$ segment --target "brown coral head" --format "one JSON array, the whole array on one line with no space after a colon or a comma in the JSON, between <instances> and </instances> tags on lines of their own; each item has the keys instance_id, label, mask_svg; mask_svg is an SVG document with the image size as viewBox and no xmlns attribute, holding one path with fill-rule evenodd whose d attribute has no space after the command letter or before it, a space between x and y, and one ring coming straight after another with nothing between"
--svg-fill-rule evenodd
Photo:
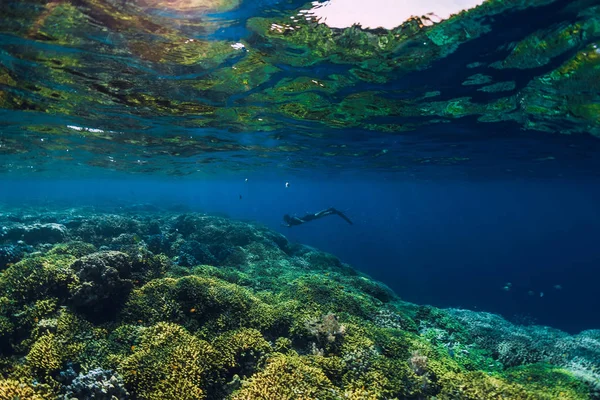
<instances>
[{"instance_id":1,"label":"brown coral head","mask_svg":"<svg viewBox=\"0 0 600 400\"><path fill-rule=\"evenodd\" d=\"M412 352L408 362L410 367L416 375L421 376L427 374L427 364L428 358L417 350Z\"/></svg>"}]
</instances>

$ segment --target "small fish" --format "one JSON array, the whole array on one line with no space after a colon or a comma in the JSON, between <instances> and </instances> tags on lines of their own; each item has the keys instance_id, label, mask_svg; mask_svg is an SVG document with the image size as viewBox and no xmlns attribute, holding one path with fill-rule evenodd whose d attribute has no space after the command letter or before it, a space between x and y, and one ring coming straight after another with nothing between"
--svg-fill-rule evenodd
<instances>
[{"instance_id":1,"label":"small fish","mask_svg":"<svg viewBox=\"0 0 600 400\"><path fill-rule=\"evenodd\" d=\"M286 182L285 185L286 188L289 188L290 184L289 182Z\"/></svg>"},{"instance_id":2,"label":"small fish","mask_svg":"<svg viewBox=\"0 0 600 400\"><path fill-rule=\"evenodd\" d=\"M544 296L544 292L540 292L540 298Z\"/></svg>"},{"instance_id":3,"label":"small fish","mask_svg":"<svg viewBox=\"0 0 600 400\"><path fill-rule=\"evenodd\" d=\"M503 287L503 290L506 291L510 291L511 289L511 287L507 285Z\"/></svg>"},{"instance_id":4,"label":"small fish","mask_svg":"<svg viewBox=\"0 0 600 400\"><path fill-rule=\"evenodd\" d=\"M240 193L239 198L241 200L242 200L242 196Z\"/></svg>"},{"instance_id":5,"label":"small fish","mask_svg":"<svg viewBox=\"0 0 600 400\"><path fill-rule=\"evenodd\" d=\"M535 294L535 292L530 290L529 292L528 290L528 295L530 296L534 296Z\"/></svg>"},{"instance_id":6,"label":"small fish","mask_svg":"<svg viewBox=\"0 0 600 400\"><path fill-rule=\"evenodd\" d=\"M561 285L559 284L555 285L552 287L557 290L561 290L563 289Z\"/></svg>"},{"instance_id":7,"label":"small fish","mask_svg":"<svg viewBox=\"0 0 600 400\"><path fill-rule=\"evenodd\" d=\"M191 308L190 311L190 313L195 313L196 311L196 309L195 308Z\"/></svg>"},{"instance_id":8,"label":"small fish","mask_svg":"<svg viewBox=\"0 0 600 400\"><path fill-rule=\"evenodd\" d=\"M248 178L245 178L245 182L248 182Z\"/></svg>"}]
</instances>

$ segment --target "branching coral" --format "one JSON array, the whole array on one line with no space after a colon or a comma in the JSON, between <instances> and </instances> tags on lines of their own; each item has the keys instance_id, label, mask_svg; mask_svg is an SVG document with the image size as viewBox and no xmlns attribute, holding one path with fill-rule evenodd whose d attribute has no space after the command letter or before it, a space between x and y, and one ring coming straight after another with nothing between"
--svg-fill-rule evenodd
<instances>
[{"instance_id":1,"label":"branching coral","mask_svg":"<svg viewBox=\"0 0 600 400\"><path fill-rule=\"evenodd\" d=\"M56 335L49 333L36 340L26 357L27 365L31 368L35 375L46 381L51 382L53 375L61 369L67 360L75 358L82 348L83 344L68 343L64 343Z\"/></svg>"},{"instance_id":2,"label":"branching coral","mask_svg":"<svg viewBox=\"0 0 600 400\"><path fill-rule=\"evenodd\" d=\"M161 321L168 321L181 323L191 330L202 328L205 332L220 332L241 327L267 328L272 324L275 318L274 311L269 305L263 303L247 289L213 278L190 276L178 279L167 278L153 281L134 291L123 313L126 319L133 321L141 320L147 323L155 323Z\"/></svg>"},{"instance_id":3,"label":"branching coral","mask_svg":"<svg viewBox=\"0 0 600 400\"><path fill-rule=\"evenodd\" d=\"M218 361L219 355L210 344L191 335L184 329L178 325L167 323L159 323L154 326L145 330L142 334L140 344L134 348L132 354L121 363L119 369L126 383L140 398L157 399L175 398L185 400L196 400L205 398L206 389L213 383L214 375L220 368Z\"/></svg>"},{"instance_id":4,"label":"branching coral","mask_svg":"<svg viewBox=\"0 0 600 400\"><path fill-rule=\"evenodd\" d=\"M213 344L213 345L220 355L220 363L232 373L240 373L244 374L252 371L248 371L248 367L253 368L259 358L272 350L271 345L267 342L259 331L255 329L239 329L241 330L232 331L218 337Z\"/></svg>"},{"instance_id":5,"label":"branching coral","mask_svg":"<svg viewBox=\"0 0 600 400\"><path fill-rule=\"evenodd\" d=\"M27 384L13 379L0 379L0 399L21 400L46 400L47 397L37 392L31 384Z\"/></svg>"},{"instance_id":6,"label":"branching coral","mask_svg":"<svg viewBox=\"0 0 600 400\"><path fill-rule=\"evenodd\" d=\"M8 268L0 277L0 291L8 295L12 299L19 302L28 302L52 296L59 298L65 298L65 294L68 293L67 287L74 281L75 277L70 268L71 263L75 260L74 256L53 254L54 255L38 256L24 259Z\"/></svg>"},{"instance_id":7,"label":"branching coral","mask_svg":"<svg viewBox=\"0 0 600 400\"><path fill-rule=\"evenodd\" d=\"M340 397L337 391L325 374L319 369L308 365L300 356L292 354L285 355L279 354L269 359L265 368L243 383L243 388L232 395L232 400L271 399L295 399L302 400L321 399L325 400L336 399Z\"/></svg>"}]
</instances>

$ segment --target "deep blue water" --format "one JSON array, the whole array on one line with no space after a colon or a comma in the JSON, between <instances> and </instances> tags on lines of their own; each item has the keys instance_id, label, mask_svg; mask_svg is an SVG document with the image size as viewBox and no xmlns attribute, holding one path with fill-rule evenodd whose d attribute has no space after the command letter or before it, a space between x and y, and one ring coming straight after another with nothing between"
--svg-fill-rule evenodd
<instances>
[{"instance_id":1,"label":"deep blue water","mask_svg":"<svg viewBox=\"0 0 600 400\"><path fill-rule=\"evenodd\" d=\"M253 220L285 234L291 240L311 245L334 254L355 267L386 283L404 299L415 303L460 307L500 313L510 319L533 321L573 332L600 327L598 286L600 258L600 214L596 206L600 201L600 189L595 180L560 180L414 181L356 176L352 178L295 178L291 176L248 177L241 175L223 180L175 180L103 179L82 181L30 180L1 181L0 202L81 205L88 204L117 206L148 202L161 206L179 204L210 213L225 213L234 218ZM292 228L281 227L282 215L314 212L331 206L346 211L356 224L350 226L340 218L332 216ZM510 292L501 289L508 282L513 283Z\"/></svg>"}]
</instances>

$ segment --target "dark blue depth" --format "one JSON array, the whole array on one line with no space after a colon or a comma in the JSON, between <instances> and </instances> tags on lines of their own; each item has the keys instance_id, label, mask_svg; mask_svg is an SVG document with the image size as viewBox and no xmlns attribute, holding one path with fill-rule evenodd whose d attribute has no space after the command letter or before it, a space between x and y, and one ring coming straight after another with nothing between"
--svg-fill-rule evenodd
<instances>
[{"instance_id":1,"label":"dark blue depth","mask_svg":"<svg viewBox=\"0 0 600 400\"><path fill-rule=\"evenodd\" d=\"M252 220L284 233L290 240L308 244L329 252L390 286L404 299L412 302L447 307L459 307L499 313L510 319L548 325L572 332L599 327L597 285L600 280L600 249L597 244L600 233L600 215L596 209L600 199L600 190L593 180L572 181L548 180L410 182L358 176L323 180L276 176L260 177L239 175L225 180L158 180L18 181L0 181L0 203L37 204L74 206L92 204L115 209L137 203L151 203L163 207L179 205L210 213L225 213L233 218ZM302 215L332 206L345 211L354 221L353 227L337 216L330 216L298 227L288 228L282 226L282 216L287 213ZM513 285L508 291L502 289L508 281Z\"/></svg>"}]
</instances>

